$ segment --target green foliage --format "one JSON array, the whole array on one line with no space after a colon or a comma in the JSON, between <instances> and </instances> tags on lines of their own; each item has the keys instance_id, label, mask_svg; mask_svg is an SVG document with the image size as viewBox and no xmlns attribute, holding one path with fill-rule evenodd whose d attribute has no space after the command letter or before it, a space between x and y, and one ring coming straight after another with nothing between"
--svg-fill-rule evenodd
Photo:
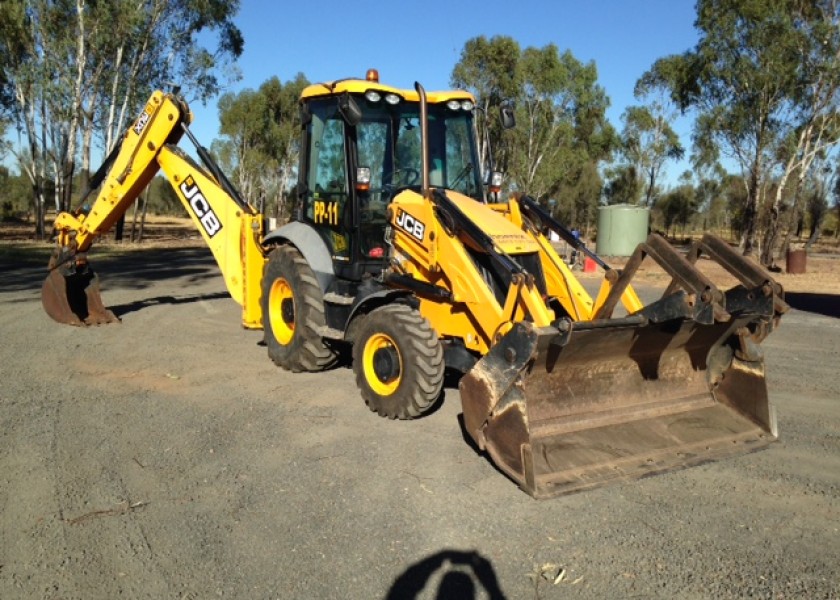
<instances>
[{"instance_id":1,"label":"green foliage","mask_svg":"<svg viewBox=\"0 0 840 600\"><path fill-rule=\"evenodd\" d=\"M22 44L23 32L20 25L23 21L23 15L24 5L22 1L3 0L0 4L0 119L11 113L15 104L13 70L23 49Z\"/></svg>"},{"instance_id":2,"label":"green foliage","mask_svg":"<svg viewBox=\"0 0 840 600\"><path fill-rule=\"evenodd\" d=\"M13 149L21 168L31 180L38 232L43 232L43 219L48 181L55 187L56 209L66 209L77 161L81 158L83 171L88 170L91 144L95 132L101 135L107 150L155 86L167 81L178 81L188 96L205 99L220 90L220 74L242 51L244 39L232 20L239 8L239 0L89 0L74 2L67 0L4 0L0 5L0 108L8 108L26 141ZM208 50L203 41L210 40L216 48Z\"/></svg>"},{"instance_id":3,"label":"green foliage","mask_svg":"<svg viewBox=\"0 0 840 600\"><path fill-rule=\"evenodd\" d=\"M11 174L6 167L0 165L0 220L6 220L26 216L29 212L31 208L31 187L29 182L25 176Z\"/></svg>"},{"instance_id":4,"label":"green foliage","mask_svg":"<svg viewBox=\"0 0 840 600\"><path fill-rule=\"evenodd\" d=\"M147 205L147 211L152 214L165 215L182 216L186 214L182 204L173 188L171 183L162 175L157 175L150 183L146 193L148 194Z\"/></svg>"},{"instance_id":5,"label":"green foliage","mask_svg":"<svg viewBox=\"0 0 840 600\"><path fill-rule=\"evenodd\" d=\"M724 179L721 185L721 189L720 193L725 203L725 207L726 212L729 216L729 224L730 230L733 235L739 236L744 229L745 208L749 191L746 182L743 177L730 175Z\"/></svg>"},{"instance_id":6,"label":"green foliage","mask_svg":"<svg viewBox=\"0 0 840 600\"><path fill-rule=\"evenodd\" d=\"M636 168L633 164L628 164L611 169L606 172L609 180L604 189L604 195L608 204L638 204L642 193L642 183Z\"/></svg>"},{"instance_id":7,"label":"green foliage","mask_svg":"<svg viewBox=\"0 0 840 600\"><path fill-rule=\"evenodd\" d=\"M553 196L562 196L556 208L574 219L587 217L598 203L601 183L596 165L609 156L618 138L604 115L609 101L603 88L597 84L597 70L594 63L583 64L569 51L561 52L553 43L540 48L529 47L522 50L516 41L506 36L498 36L488 39L482 36L467 41L452 74L452 85L471 90L489 118L479 120L481 156L492 145L494 164L507 173L511 187L543 200ZM502 133L497 120L493 117L502 105L514 105L517 122L515 129Z\"/></svg>"},{"instance_id":8,"label":"green foliage","mask_svg":"<svg viewBox=\"0 0 840 600\"><path fill-rule=\"evenodd\" d=\"M670 236L672 227L679 225L684 231L690 220L697 210L697 200L694 189L691 185L683 184L673 189L664 195L656 205L656 209L661 213L666 234Z\"/></svg>"},{"instance_id":9,"label":"green foliage","mask_svg":"<svg viewBox=\"0 0 840 600\"><path fill-rule=\"evenodd\" d=\"M258 90L247 90L234 94L225 94L219 99L220 131L223 137L212 144L224 169L236 183L244 197L267 213L283 219L289 214L289 189L296 175L300 125L297 99L308 82L305 76L299 73L293 80L283 83L276 76L264 82Z\"/></svg>"},{"instance_id":10,"label":"green foliage","mask_svg":"<svg viewBox=\"0 0 840 600\"><path fill-rule=\"evenodd\" d=\"M597 164L593 162L586 162L578 172L576 177L571 177L562 183L556 194L558 200L555 207L555 215L561 222L587 230L597 222L597 210L603 184L602 179L598 171Z\"/></svg>"},{"instance_id":11,"label":"green foliage","mask_svg":"<svg viewBox=\"0 0 840 600\"><path fill-rule=\"evenodd\" d=\"M840 135L836 120L840 85L840 17L834 0L818 0L803 3L796 0L700 0L697 5L697 28L700 35L695 48L682 54L662 57L639 79L639 88L665 90L678 108L696 111L693 160L696 166L715 170L722 155L739 162L746 184L744 206L738 211L745 254L752 251L761 217L761 192L774 170L784 165L783 179L795 170L809 168L816 148L833 145ZM764 219L767 227L777 227L775 218L780 209L778 201L772 205L771 219Z\"/></svg>"},{"instance_id":12,"label":"green foliage","mask_svg":"<svg viewBox=\"0 0 840 600\"><path fill-rule=\"evenodd\" d=\"M517 41L508 36L494 36L488 40L484 35L468 40L465 44L458 62L453 69L451 77L451 85L457 88L469 89L475 94L478 104L487 118L478 120L477 124L479 157L482 162L491 159L490 152L492 146L494 164L507 171L507 155L501 145L501 127L499 121L489 117L496 114L504 104L508 104L518 97L521 87L520 61L521 49Z\"/></svg>"},{"instance_id":13,"label":"green foliage","mask_svg":"<svg viewBox=\"0 0 840 600\"><path fill-rule=\"evenodd\" d=\"M521 50L518 42L508 36L496 36L488 40L484 35L468 40L465 44L459 61L453 69L451 80L452 86L472 89L489 107L497 108L505 101L516 98L520 92L521 82L520 66Z\"/></svg>"},{"instance_id":14,"label":"green foliage","mask_svg":"<svg viewBox=\"0 0 840 600\"><path fill-rule=\"evenodd\" d=\"M669 123L669 114L662 102L654 100L647 105L628 107L622 116L624 127L621 138L620 152L628 163L634 166L636 173L641 179L640 187L645 191L642 196L644 205L649 206L653 204L657 181L667 160L682 158L684 151L678 136Z\"/></svg>"}]
</instances>

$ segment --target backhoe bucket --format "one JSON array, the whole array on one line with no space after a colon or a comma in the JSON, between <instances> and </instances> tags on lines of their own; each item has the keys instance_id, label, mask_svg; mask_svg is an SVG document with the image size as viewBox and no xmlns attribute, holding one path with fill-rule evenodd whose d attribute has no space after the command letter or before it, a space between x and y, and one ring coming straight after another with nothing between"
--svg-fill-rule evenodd
<instances>
[{"instance_id":1,"label":"backhoe bucket","mask_svg":"<svg viewBox=\"0 0 840 600\"><path fill-rule=\"evenodd\" d=\"M534 497L549 497L689 466L761 448L777 438L774 410L768 401L763 360L751 333L761 318L741 313L724 322L704 324L686 317L655 323L632 317L569 325L565 332L553 326L539 329L526 322L518 323L460 382L465 427L480 448L487 451L495 464Z\"/></svg>"},{"instance_id":2,"label":"backhoe bucket","mask_svg":"<svg viewBox=\"0 0 840 600\"><path fill-rule=\"evenodd\" d=\"M120 322L114 313L106 308L101 298L98 275L88 266L73 268L66 265L52 269L42 285L41 300L46 313L54 320L60 323L78 326L95 325Z\"/></svg>"}]
</instances>

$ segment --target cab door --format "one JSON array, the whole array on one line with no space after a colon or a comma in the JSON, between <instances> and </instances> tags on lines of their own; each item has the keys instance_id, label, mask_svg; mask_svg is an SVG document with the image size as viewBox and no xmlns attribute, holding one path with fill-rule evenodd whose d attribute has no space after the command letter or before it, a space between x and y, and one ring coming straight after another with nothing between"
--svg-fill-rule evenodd
<instances>
[{"instance_id":1,"label":"cab door","mask_svg":"<svg viewBox=\"0 0 840 600\"><path fill-rule=\"evenodd\" d=\"M314 226L321 236L329 249L334 261L341 263L350 263L352 254L350 229L352 225L350 183L348 175L346 125L337 108L336 102L311 102L309 121L306 125L305 142L302 152L301 168L307 183L300 189L303 193L300 218Z\"/></svg>"}]
</instances>

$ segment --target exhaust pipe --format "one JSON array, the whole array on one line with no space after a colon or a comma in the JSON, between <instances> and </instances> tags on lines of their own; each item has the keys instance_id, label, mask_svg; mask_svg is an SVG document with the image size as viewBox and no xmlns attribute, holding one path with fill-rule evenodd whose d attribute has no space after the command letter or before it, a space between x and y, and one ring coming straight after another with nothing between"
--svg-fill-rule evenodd
<instances>
[{"instance_id":1,"label":"exhaust pipe","mask_svg":"<svg viewBox=\"0 0 840 600\"><path fill-rule=\"evenodd\" d=\"M422 194L424 198L429 199L430 195L429 158L428 152L429 148L428 137L428 114L426 93L423 87L419 82L415 82L415 88L419 96L420 101L421 153L422 187Z\"/></svg>"}]
</instances>

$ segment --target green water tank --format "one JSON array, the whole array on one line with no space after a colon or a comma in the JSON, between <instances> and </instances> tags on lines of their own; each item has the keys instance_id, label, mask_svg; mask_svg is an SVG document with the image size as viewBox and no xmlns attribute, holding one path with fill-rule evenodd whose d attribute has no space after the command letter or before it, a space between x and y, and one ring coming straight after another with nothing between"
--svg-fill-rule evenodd
<instances>
[{"instance_id":1,"label":"green water tank","mask_svg":"<svg viewBox=\"0 0 840 600\"><path fill-rule=\"evenodd\" d=\"M625 204L599 207L596 247L597 254L605 256L616 256L623 257L630 256L638 244L645 241L648 236L650 213L648 208Z\"/></svg>"}]
</instances>

